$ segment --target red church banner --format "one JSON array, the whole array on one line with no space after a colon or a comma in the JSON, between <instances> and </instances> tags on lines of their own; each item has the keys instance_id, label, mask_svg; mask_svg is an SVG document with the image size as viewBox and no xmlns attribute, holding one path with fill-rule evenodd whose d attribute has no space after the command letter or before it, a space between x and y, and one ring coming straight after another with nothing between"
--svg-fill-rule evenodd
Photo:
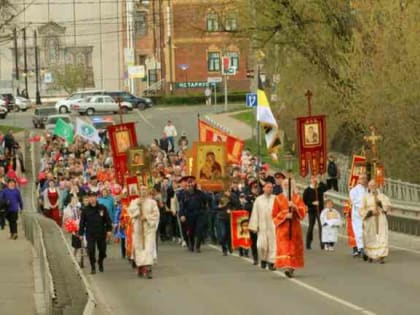
<instances>
[{"instance_id":1,"label":"red church banner","mask_svg":"<svg viewBox=\"0 0 420 315\"><path fill-rule=\"evenodd\" d=\"M358 179L360 175L365 174L365 176L367 171L366 168L366 157L364 156L354 155L353 157L350 174L349 180L348 184L350 188L356 186Z\"/></svg>"},{"instance_id":2,"label":"red church banner","mask_svg":"<svg viewBox=\"0 0 420 315\"><path fill-rule=\"evenodd\" d=\"M297 129L299 140L299 152L300 174L303 178L307 175L310 169L312 175L324 174L326 171L326 163L327 159L326 152L326 120L324 115L318 116L297 117Z\"/></svg>"},{"instance_id":3,"label":"red church banner","mask_svg":"<svg viewBox=\"0 0 420 315\"><path fill-rule=\"evenodd\" d=\"M128 165L127 161L128 149L132 148L137 146L137 140L134 122L121 124L109 126L107 128L111 146L113 157L116 180L120 185L124 185L124 177L128 172Z\"/></svg>"},{"instance_id":4,"label":"red church banner","mask_svg":"<svg viewBox=\"0 0 420 315\"><path fill-rule=\"evenodd\" d=\"M227 156L228 162L239 164L241 161L241 155L245 144L244 141L229 134L217 128L212 126L208 123L200 119L198 120L199 140L201 142L221 142L226 143L227 151Z\"/></svg>"},{"instance_id":5,"label":"red church banner","mask_svg":"<svg viewBox=\"0 0 420 315\"><path fill-rule=\"evenodd\" d=\"M231 236L232 248L235 249L240 247L249 249L251 247L251 243L249 229L248 230L249 222L249 212L245 210L236 210L231 212Z\"/></svg>"}]
</instances>

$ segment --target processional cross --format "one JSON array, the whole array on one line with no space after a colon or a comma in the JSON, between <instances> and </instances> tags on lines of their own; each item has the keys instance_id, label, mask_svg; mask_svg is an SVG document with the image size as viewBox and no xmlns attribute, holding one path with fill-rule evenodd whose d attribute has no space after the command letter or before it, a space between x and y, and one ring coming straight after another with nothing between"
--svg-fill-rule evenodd
<instances>
[{"instance_id":1,"label":"processional cross","mask_svg":"<svg viewBox=\"0 0 420 315\"><path fill-rule=\"evenodd\" d=\"M372 154L372 158L375 160L379 159L378 158L378 147L377 142L382 139L382 136L376 134L376 127L372 126L370 126L371 133L369 136L365 136L364 139L367 142L371 145Z\"/></svg>"},{"instance_id":2,"label":"processional cross","mask_svg":"<svg viewBox=\"0 0 420 315\"><path fill-rule=\"evenodd\" d=\"M306 98L307 96L308 102L308 115L311 116L312 102L311 102L313 95L313 94L310 90L306 90L308 91L305 93Z\"/></svg>"}]
</instances>

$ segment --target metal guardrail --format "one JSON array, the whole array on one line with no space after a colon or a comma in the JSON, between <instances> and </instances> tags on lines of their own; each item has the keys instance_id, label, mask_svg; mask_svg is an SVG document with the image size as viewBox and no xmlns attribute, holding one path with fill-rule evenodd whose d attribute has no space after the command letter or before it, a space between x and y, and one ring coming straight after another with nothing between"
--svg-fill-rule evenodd
<instances>
[{"instance_id":1,"label":"metal guardrail","mask_svg":"<svg viewBox=\"0 0 420 315\"><path fill-rule=\"evenodd\" d=\"M384 186L382 190L389 198L395 202L402 203L420 203L420 185L402 181L400 180L395 180L390 178L386 178ZM348 194L349 192L348 181L349 177L349 173L343 173L338 183L340 193L341 192Z\"/></svg>"}]
</instances>

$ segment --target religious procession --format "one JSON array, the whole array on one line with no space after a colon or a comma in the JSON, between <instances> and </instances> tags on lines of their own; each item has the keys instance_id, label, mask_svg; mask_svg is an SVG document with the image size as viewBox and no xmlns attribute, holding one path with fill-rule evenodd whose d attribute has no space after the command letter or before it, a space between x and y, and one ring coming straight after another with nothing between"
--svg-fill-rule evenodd
<instances>
[{"instance_id":1,"label":"religious procession","mask_svg":"<svg viewBox=\"0 0 420 315\"><path fill-rule=\"evenodd\" d=\"M59 130L40 138L42 155L38 177L39 210L69 233L70 241L80 267L85 267L84 258L88 256L91 273L104 272L108 246L120 246L120 256L139 277L152 279L154 267L158 260L160 244L169 243L191 253L198 254L209 244L218 244L223 257L238 251L240 257L249 257L252 264L271 271L282 270L287 278L295 277L295 269L304 268L305 252L313 249L314 232L318 234L320 250L333 252L336 248L341 228L346 224L348 243L354 257L360 257L367 261L384 263L388 253L388 230L386 213L390 208L390 200L378 189L381 178L373 176L374 172L383 171L376 153L375 131L365 140L372 143L369 160L364 156L355 156L351 170L349 200L343 207L324 195L329 191L337 191L341 168L336 164L334 154L326 154L326 116L308 116L297 118L300 158L299 177L290 170L277 170L262 162L259 156L245 148L244 141L227 133L198 117L198 140L191 143L184 133L179 138L177 129L170 119L163 128L161 138L146 146L138 142L134 123L122 123L108 127L104 134L92 133L75 133ZM282 140L263 89L258 89L259 104L257 116L265 133L266 144L274 159ZM307 93L309 107L312 97Z\"/></svg>"}]
</instances>

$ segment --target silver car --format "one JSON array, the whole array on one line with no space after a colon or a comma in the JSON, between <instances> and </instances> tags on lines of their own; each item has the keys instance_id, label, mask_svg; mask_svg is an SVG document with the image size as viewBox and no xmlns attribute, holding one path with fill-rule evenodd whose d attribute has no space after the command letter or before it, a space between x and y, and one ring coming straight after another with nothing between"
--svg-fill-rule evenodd
<instances>
[{"instance_id":1,"label":"silver car","mask_svg":"<svg viewBox=\"0 0 420 315\"><path fill-rule=\"evenodd\" d=\"M53 134L56 124L59 118L60 119L69 124L72 125L72 120L69 114L58 114L56 115L50 115L46 121L45 126L47 133L52 134Z\"/></svg>"},{"instance_id":2,"label":"silver car","mask_svg":"<svg viewBox=\"0 0 420 315\"><path fill-rule=\"evenodd\" d=\"M85 99L72 105L71 107L72 111L77 111L81 115L85 114L89 115L89 116L99 112L106 112L119 113L120 109L119 105L112 97L104 95L95 95L97 96L92 96ZM121 111L126 114L128 111L133 110L132 104L128 102L121 102Z\"/></svg>"},{"instance_id":3,"label":"silver car","mask_svg":"<svg viewBox=\"0 0 420 315\"><path fill-rule=\"evenodd\" d=\"M28 99L20 96L16 96L15 99L15 105L16 111L24 111L28 110L31 106L31 101Z\"/></svg>"}]
</instances>

